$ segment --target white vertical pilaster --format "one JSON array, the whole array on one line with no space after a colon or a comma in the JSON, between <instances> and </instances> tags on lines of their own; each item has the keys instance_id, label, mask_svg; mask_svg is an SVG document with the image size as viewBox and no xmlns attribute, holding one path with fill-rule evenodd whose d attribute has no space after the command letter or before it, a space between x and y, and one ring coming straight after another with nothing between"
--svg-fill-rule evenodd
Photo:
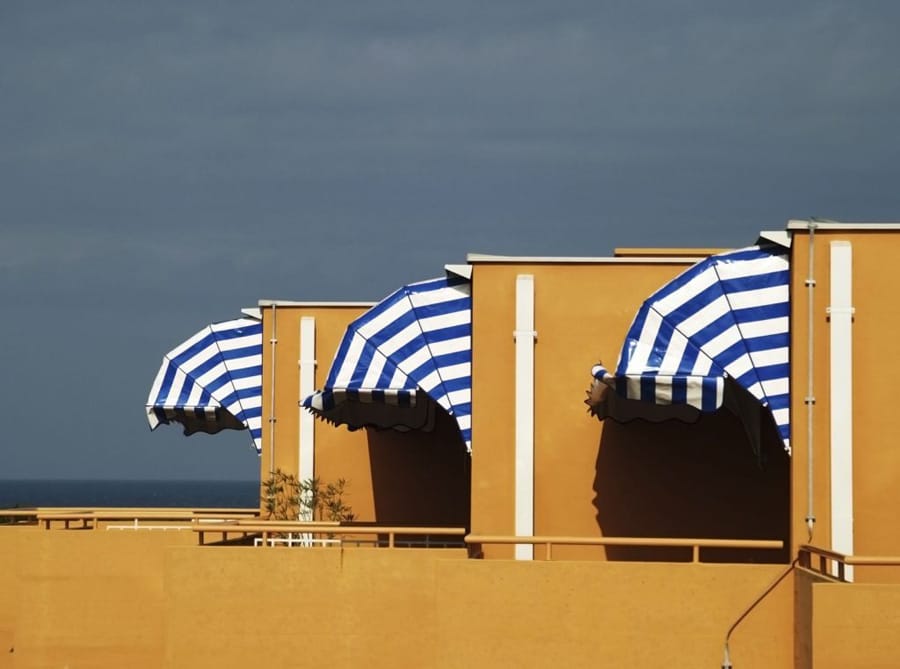
<instances>
[{"instance_id":1,"label":"white vertical pilaster","mask_svg":"<svg viewBox=\"0 0 900 669\"><path fill-rule=\"evenodd\" d=\"M302 481L315 477L315 419L312 413L302 407L302 401L311 394L315 392L316 344L316 322L314 317L303 316L300 321L299 370L299 429L298 452L298 479Z\"/></svg>"},{"instance_id":2,"label":"white vertical pilaster","mask_svg":"<svg viewBox=\"0 0 900 669\"><path fill-rule=\"evenodd\" d=\"M516 328L514 333L515 351L515 535L532 537L534 533L534 348L536 337L534 322L534 275L518 275L516 281ZM518 560L533 560L533 546L529 544L516 544L514 557Z\"/></svg>"},{"instance_id":3,"label":"white vertical pilaster","mask_svg":"<svg viewBox=\"0 0 900 669\"><path fill-rule=\"evenodd\" d=\"M852 247L849 241L832 241L830 245L830 306L828 310L830 318L830 389L831 517L832 550L852 556L854 550L853 531L853 443L852 424L853 406L852 381L853 377L852 356L852 323L854 309L852 305ZM847 566L844 573L847 580L853 580L853 567Z\"/></svg>"}]
</instances>

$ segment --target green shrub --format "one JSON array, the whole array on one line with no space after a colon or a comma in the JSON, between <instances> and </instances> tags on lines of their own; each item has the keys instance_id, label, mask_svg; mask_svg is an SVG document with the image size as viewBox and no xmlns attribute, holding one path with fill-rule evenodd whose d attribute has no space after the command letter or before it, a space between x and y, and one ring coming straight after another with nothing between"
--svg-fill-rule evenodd
<instances>
[{"instance_id":1,"label":"green shrub","mask_svg":"<svg viewBox=\"0 0 900 669\"><path fill-rule=\"evenodd\" d=\"M262 508L266 514L266 519L285 520L299 520L349 522L355 519L351 506L344 503L343 497L349 484L343 477L332 483L324 484L316 477L299 481L295 475L283 472L279 467L261 484L262 500Z\"/></svg>"}]
</instances>

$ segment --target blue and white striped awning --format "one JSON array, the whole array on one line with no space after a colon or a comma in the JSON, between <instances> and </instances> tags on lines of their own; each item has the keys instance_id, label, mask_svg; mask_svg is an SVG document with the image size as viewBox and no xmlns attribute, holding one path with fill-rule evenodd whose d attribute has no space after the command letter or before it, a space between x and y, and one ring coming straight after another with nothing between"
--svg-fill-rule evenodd
<instances>
[{"instance_id":1,"label":"blue and white striped awning","mask_svg":"<svg viewBox=\"0 0 900 669\"><path fill-rule=\"evenodd\" d=\"M789 261L788 250L780 246L765 245L714 255L698 263L656 292L642 305L629 330L614 375L598 364L592 371L595 378L613 387L620 396L663 404L686 404L703 411L714 411L723 405L725 378L731 378L771 412L786 449L790 451L790 409L789 404L790 346Z\"/></svg>"},{"instance_id":2,"label":"blue and white striped awning","mask_svg":"<svg viewBox=\"0 0 900 669\"><path fill-rule=\"evenodd\" d=\"M262 323L252 319L236 319L208 326L165 355L148 397L146 409L151 431L160 424L181 423L186 435L202 432L213 434L223 429L248 429L257 452L261 452L262 346Z\"/></svg>"},{"instance_id":3,"label":"blue and white striped awning","mask_svg":"<svg viewBox=\"0 0 900 669\"><path fill-rule=\"evenodd\" d=\"M423 408L422 394L447 411L456 421L467 448L471 449L471 283L463 277L450 273L444 277L403 286L350 324L337 351L324 387L303 401L303 406L324 418L355 428L370 425L381 427L418 428L422 423L410 423L407 419L416 407Z\"/></svg>"}]
</instances>

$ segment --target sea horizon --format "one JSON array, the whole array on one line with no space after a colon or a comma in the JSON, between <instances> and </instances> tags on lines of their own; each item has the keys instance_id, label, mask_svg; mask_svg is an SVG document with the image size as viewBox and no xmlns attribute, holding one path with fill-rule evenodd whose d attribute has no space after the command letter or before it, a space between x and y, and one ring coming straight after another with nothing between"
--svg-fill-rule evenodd
<instances>
[{"instance_id":1,"label":"sea horizon","mask_svg":"<svg viewBox=\"0 0 900 669\"><path fill-rule=\"evenodd\" d=\"M256 507L259 503L260 482L255 480L175 479L85 479L45 478L23 479L0 479L0 508L71 506L104 507L215 507L231 508Z\"/></svg>"}]
</instances>

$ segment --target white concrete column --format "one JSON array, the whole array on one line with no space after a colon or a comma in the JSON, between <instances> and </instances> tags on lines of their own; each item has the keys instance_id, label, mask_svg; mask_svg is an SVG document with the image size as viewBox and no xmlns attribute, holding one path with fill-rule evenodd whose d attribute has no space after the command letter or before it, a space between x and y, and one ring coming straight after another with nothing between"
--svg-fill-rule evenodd
<instances>
[{"instance_id":1,"label":"white concrete column","mask_svg":"<svg viewBox=\"0 0 900 669\"><path fill-rule=\"evenodd\" d=\"M852 247L849 241L832 241L830 245L830 306L828 310L830 317L830 386L831 522L832 550L851 556L854 552L853 529L853 408L852 325L854 309L852 305ZM847 566L844 573L847 580L853 580L853 567Z\"/></svg>"},{"instance_id":2,"label":"white concrete column","mask_svg":"<svg viewBox=\"0 0 900 669\"><path fill-rule=\"evenodd\" d=\"M299 429L298 452L298 478L302 481L315 477L315 419L312 413L302 407L302 401L315 391L316 347L316 322L314 317L303 316L300 321L299 368Z\"/></svg>"},{"instance_id":3,"label":"white concrete column","mask_svg":"<svg viewBox=\"0 0 900 669\"><path fill-rule=\"evenodd\" d=\"M516 328L514 332L515 352L515 536L534 536L534 349L536 338L534 326L534 275L518 275L516 281ZM533 546L529 544L516 544L514 557L518 560L533 560Z\"/></svg>"}]
</instances>

